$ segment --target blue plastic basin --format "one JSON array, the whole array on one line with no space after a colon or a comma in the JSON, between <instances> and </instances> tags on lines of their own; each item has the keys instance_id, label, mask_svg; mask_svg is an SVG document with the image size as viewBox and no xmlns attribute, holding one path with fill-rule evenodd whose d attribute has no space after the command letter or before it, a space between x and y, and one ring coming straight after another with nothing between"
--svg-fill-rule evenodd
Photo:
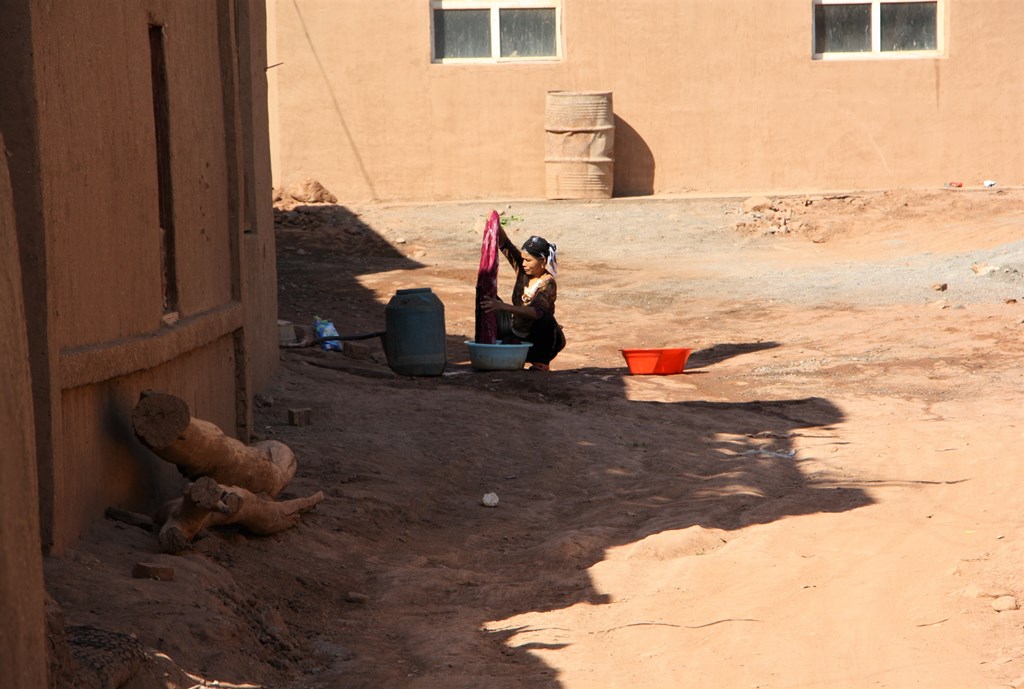
<instances>
[{"instance_id":1,"label":"blue plastic basin","mask_svg":"<svg viewBox=\"0 0 1024 689\"><path fill-rule=\"evenodd\" d=\"M481 344L471 341L465 341L469 349L470 359L472 367L477 370L519 370L523 368L527 355L532 343L525 342L517 344Z\"/></svg>"}]
</instances>

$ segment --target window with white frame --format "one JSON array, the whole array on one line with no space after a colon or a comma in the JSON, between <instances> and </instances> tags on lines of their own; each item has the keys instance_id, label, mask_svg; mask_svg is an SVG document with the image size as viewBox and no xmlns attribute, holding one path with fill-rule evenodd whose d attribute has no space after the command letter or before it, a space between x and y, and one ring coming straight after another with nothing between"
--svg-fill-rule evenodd
<instances>
[{"instance_id":1,"label":"window with white frame","mask_svg":"<svg viewBox=\"0 0 1024 689\"><path fill-rule=\"evenodd\" d=\"M820 58L851 57L913 57L938 55L942 49L942 0L814 0L814 55Z\"/></svg>"},{"instance_id":2,"label":"window with white frame","mask_svg":"<svg viewBox=\"0 0 1024 689\"><path fill-rule=\"evenodd\" d=\"M432 58L435 62L480 61L521 61L558 59L561 55L561 0L431 0L432 26Z\"/></svg>"}]
</instances>

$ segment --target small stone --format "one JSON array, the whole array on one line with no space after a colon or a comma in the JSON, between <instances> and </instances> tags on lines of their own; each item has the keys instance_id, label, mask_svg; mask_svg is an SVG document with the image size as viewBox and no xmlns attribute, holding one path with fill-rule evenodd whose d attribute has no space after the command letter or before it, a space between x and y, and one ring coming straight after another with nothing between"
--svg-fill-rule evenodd
<instances>
[{"instance_id":1,"label":"small stone","mask_svg":"<svg viewBox=\"0 0 1024 689\"><path fill-rule=\"evenodd\" d=\"M932 289L935 291L945 291L949 288L947 283L937 283L932 285Z\"/></svg>"},{"instance_id":2,"label":"small stone","mask_svg":"<svg viewBox=\"0 0 1024 689\"><path fill-rule=\"evenodd\" d=\"M138 563L133 566L132 573L133 578L142 579L150 579L162 581L174 581L174 568L169 566L159 565L152 563Z\"/></svg>"},{"instance_id":3,"label":"small stone","mask_svg":"<svg viewBox=\"0 0 1024 689\"><path fill-rule=\"evenodd\" d=\"M496 493L488 493L483 496L482 501L482 505L486 507L496 507L500 501Z\"/></svg>"},{"instance_id":4,"label":"small stone","mask_svg":"<svg viewBox=\"0 0 1024 689\"><path fill-rule=\"evenodd\" d=\"M1006 595L995 599L992 603L992 607L995 611L1000 612L1011 611L1019 609L1019 604L1015 597Z\"/></svg>"},{"instance_id":5,"label":"small stone","mask_svg":"<svg viewBox=\"0 0 1024 689\"><path fill-rule=\"evenodd\" d=\"M746 213L751 213L757 211L762 211L771 209L772 205L772 201L766 197L762 196L754 196L747 199L743 202L743 211Z\"/></svg>"},{"instance_id":6,"label":"small stone","mask_svg":"<svg viewBox=\"0 0 1024 689\"><path fill-rule=\"evenodd\" d=\"M291 426L305 426L311 423L312 408L297 408L288 410L288 421Z\"/></svg>"},{"instance_id":7,"label":"small stone","mask_svg":"<svg viewBox=\"0 0 1024 689\"><path fill-rule=\"evenodd\" d=\"M368 595L358 592L350 592L345 593L345 601L352 603L364 604L368 602Z\"/></svg>"}]
</instances>

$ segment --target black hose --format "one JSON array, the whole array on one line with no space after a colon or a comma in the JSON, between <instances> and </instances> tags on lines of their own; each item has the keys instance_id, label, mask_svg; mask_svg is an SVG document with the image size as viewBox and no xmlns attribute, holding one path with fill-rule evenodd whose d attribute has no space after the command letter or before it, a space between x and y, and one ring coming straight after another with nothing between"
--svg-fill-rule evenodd
<instances>
[{"instance_id":1,"label":"black hose","mask_svg":"<svg viewBox=\"0 0 1024 689\"><path fill-rule=\"evenodd\" d=\"M383 344L385 341L386 331L381 331L364 334L344 335L329 336L314 338L308 340L304 339L291 343L280 343L279 347L283 349L302 348L308 347L332 341L348 341L365 340L375 338L380 338Z\"/></svg>"},{"instance_id":2,"label":"black hose","mask_svg":"<svg viewBox=\"0 0 1024 689\"><path fill-rule=\"evenodd\" d=\"M311 345L332 341L351 341L371 339L378 337L382 337L386 335L386 331L380 331L366 334L330 336L315 338L308 343Z\"/></svg>"}]
</instances>

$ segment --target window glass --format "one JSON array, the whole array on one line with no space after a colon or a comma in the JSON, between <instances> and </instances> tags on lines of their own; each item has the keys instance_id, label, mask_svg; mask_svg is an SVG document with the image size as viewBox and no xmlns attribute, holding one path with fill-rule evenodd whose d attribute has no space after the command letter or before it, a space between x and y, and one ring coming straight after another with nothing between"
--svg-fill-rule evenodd
<instances>
[{"instance_id":1,"label":"window glass","mask_svg":"<svg viewBox=\"0 0 1024 689\"><path fill-rule=\"evenodd\" d=\"M555 8L539 8L535 9L501 9L499 16L501 57L551 57L556 55L555 16Z\"/></svg>"},{"instance_id":2,"label":"window glass","mask_svg":"<svg viewBox=\"0 0 1024 689\"><path fill-rule=\"evenodd\" d=\"M815 6L815 53L844 52L871 52L871 4L862 3L860 4L820 4Z\"/></svg>"},{"instance_id":3,"label":"window glass","mask_svg":"<svg viewBox=\"0 0 1024 689\"><path fill-rule=\"evenodd\" d=\"M434 9L434 46L436 59L453 58L486 58L491 56L490 10L486 9L458 10L450 10Z\"/></svg>"},{"instance_id":4,"label":"window glass","mask_svg":"<svg viewBox=\"0 0 1024 689\"><path fill-rule=\"evenodd\" d=\"M896 2L881 4L881 51L935 50L937 46L937 2Z\"/></svg>"}]
</instances>

